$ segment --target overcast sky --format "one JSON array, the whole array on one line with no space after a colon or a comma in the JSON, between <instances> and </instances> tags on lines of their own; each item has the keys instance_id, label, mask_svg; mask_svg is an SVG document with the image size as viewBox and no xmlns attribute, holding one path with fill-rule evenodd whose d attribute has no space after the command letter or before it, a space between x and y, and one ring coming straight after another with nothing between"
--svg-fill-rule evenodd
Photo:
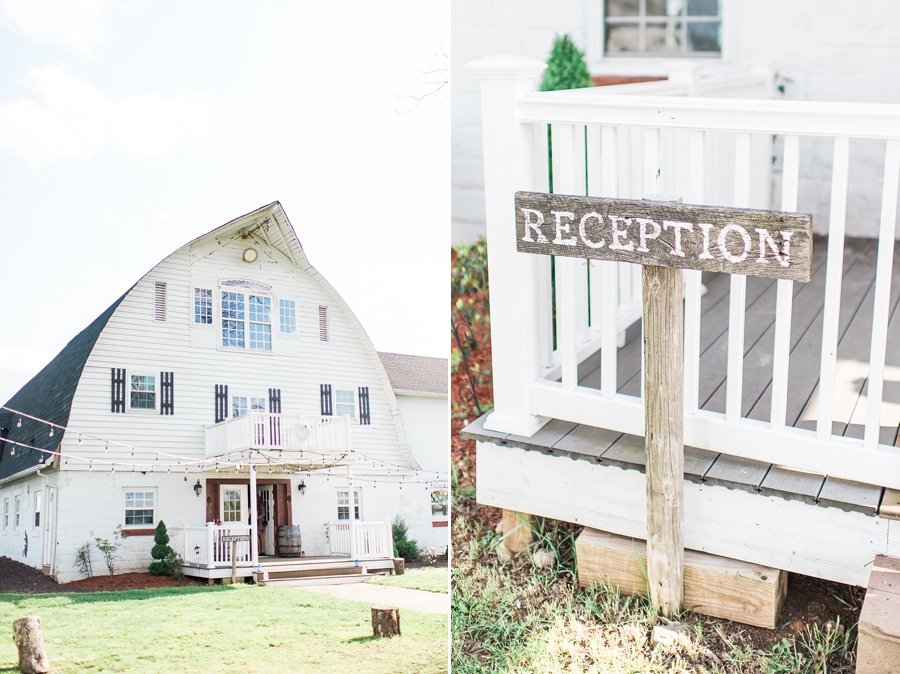
<instances>
[{"instance_id":1,"label":"overcast sky","mask_svg":"<svg viewBox=\"0 0 900 674\"><path fill-rule=\"evenodd\" d=\"M62 349L64 345L161 259L196 237L269 202L280 200L312 264L331 282L357 315L378 350L446 357L447 247L449 243L449 91L413 108L403 94L422 95L431 91L425 71L446 69L449 50L449 0L282 2L47 0L0 0L0 265L4 286L0 331L0 402L5 401Z\"/></svg>"}]
</instances>

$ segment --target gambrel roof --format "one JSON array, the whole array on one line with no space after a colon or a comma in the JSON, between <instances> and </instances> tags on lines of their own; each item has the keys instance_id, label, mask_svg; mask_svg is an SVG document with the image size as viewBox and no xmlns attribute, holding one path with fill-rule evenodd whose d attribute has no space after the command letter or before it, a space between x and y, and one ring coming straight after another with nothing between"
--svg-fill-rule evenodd
<instances>
[{"instance_id":1,"label":"gambrel roof","mask_svg":"<svg viewBox=\"0 0 900 674\"><path fill-rule=\"evenodd\" d=\"M4 406L63 426L67 424L72 402L83 368L99 336L126 293L66 345L60 353L8 401ZM20 417L6 410L0 410L0 429L9 429L7 437L11 440L43 449L56 450L62 441L63 431L57 429L51 437L47 425L24 417ZM46 455L38 451L22 448L6 443L0 453L0 480L28 470L41 464ZM21 419L21 428L17 425Z\"/></svg>"}]
</instances>

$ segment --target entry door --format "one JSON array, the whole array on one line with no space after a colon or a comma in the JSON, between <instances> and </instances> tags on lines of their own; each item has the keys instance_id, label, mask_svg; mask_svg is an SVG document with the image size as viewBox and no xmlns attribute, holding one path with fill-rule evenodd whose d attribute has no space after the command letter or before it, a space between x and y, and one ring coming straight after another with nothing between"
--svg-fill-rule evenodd
<instances>
[{"instance_id":1,"label":"entry door","mask_svg":"<svg viewBox=\"0 0 900 674\"><path fill-rule=\"evenodd\" d=\"M46 486L44 491L45 501L41 515L44 519L43 524L42 559L42 565L45 567L52 567L54 549L55 547L55 487L50 486Z\"/></svg>"},{"instance_id":2,"label":"entry door","mask_svg":"<svg viewBox=\"0 0 900 674\"><path fill-rule=\"evenodd\" d=\"M248 497L249 489L249 485L229 484L224 484L220 486L219 511L219 518L224 525L233 524L249 524L249 502Z\"/></svg>"},{"instance_id":3,"label":"entry door","mask_svg":"<svg viewBox=\"0 0 900 674\"><path fill-rule=\"evenodd\" d=\"M263 531L263 545L262 554L269 555L275 555L275 532L277 528L275 520L274 493L274 488L271 484L258 487L259 500L258 501L258 507L263 516L264 520L267 524Z\"/></svg>"}]
</instances>

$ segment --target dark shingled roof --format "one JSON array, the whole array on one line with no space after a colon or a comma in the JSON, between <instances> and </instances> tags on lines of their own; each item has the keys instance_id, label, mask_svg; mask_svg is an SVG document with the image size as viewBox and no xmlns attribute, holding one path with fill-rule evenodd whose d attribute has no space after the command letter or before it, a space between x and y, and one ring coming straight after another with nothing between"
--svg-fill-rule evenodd
<instances>
[{"instance_id":1,"label":"dark shingled roof","mask_svg":"<svg viewBox=\"0 0 900 674\"><path fill-rule=\"evenodd\" d=\"M443 394L447 396L448 388L448 359L379 352L379 356L384 366L394 390Z\"/></svg>"},{"instance_id":2,"label":"dark shingled roof","mask_svg":"<svg viewBox=\"0 0 900 674\"><path fill-rule=\"evenodd\" d=\"M72 400L84 366L100 334L115 310L126 295L122 295L117 301L80 333L46 366L8 401L4 406L64 426L68 423ZM21 427L16 427L20 417L4 409L0 413L0 429L8 429L8 433L4 430L3 435L9 439L43 449L56 450L62 440L63 431L55 429L53 437L49 437L49 426L21 416ZM45 455L41 452L0 442L0 480L41 464Z\"/></svg>"}]
</instances>

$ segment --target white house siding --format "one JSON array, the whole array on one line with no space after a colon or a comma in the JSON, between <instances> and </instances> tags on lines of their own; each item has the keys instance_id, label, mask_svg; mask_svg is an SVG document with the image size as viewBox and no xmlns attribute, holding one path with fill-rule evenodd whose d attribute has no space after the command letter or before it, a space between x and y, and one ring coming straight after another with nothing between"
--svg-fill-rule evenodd
<instances>
[{"instance_id":1,"label":"white house siding","mask_svg":"<svg viewBox=\"0 0 900 674\"><path fill-rule=\"evenodd\" d=\"M784 99L795 100L900 103L900 42L896 26L900 25L900 3L883 0L867 3L849 3L838 0L799 0L794 2L722 0L725 23L723 27L723 59L703 59L706 67L747 63L752 59L770 59L776 71L786 78ZM471 60L501 54L514 54L547 61L555 34L569 33L588 56L592 74L641 75L665 75L663 59L602 57L599 37L603 13L603 0L561 0L551 3L540 0L455 0L452 21L454 42L451 60L452 130L452 240L473 240L484 231L483 163L478 82L463 68ZM877 236L884 154L884 141L855 141L851 142L847 234L853 236ZM828 224L833 140L801 139L801 173L799 210L813 213L814 230L825 233ZM777 162L774 176L775 194L780 194L780 176ZM781 150L778 142L773 153L779 162Z\"/></svg>"},{"instance_id":2,"label":"white house siding","mask_svg":"<svg viewBox=\"0 0 900 674\"><path fill-rule=\"evenodd\" d=\"M421 467L426 472L433 471L443 477L447 476L450 432L448 401L447 396L430 396L402 393L397 393L397 399L410 449ZM422 546L434 547L440 553L448 547L449 529L445 526L434 526L434 520L430 523L431 516L430 509L426 518L411 520L410 535ZM444 482L427 488L426 492L435 489L448 489L448 484ZM440 521L449 519L441 516ZM429 477L438 477L434 473Z\"/></svg>"},{"instance_id":3,"label":"white house siding","mask_svg":"<svg viewBox=\"0 0 900 674\"><path fill-rule=\"evenodd\" d=\"M351 425L351 445L360 456L354 472L363 494L363 520L385 520L401 514L421 541L431 525L430 494L425 484L390 484L401 478L397 466L406 466L405 479L410 480L418 465L408 449L394 396L374 349L354 318L344 313L342 300L302 258L296 267L285 255L259 241L232 243L207 236L167 257L136 284L114 312L89 357L74 396L62 452L85 460L62 459L59 471L50 471L50 479L58 483L57 557L53 572L61 582L76 579L75 552L95 534L107 539L124 520L124 490L129 487L154 487L157 491L157 521L162 518L174 533L183 524L200 525L206 520L206 479L234 477L234 469L207 463L202 474L195 466L151 469L143 472L119 464L113 472L107 462L166 464L177 461L78 435L80 431L137 447L199 459L205 457L205 426L214 423L215 384L228 384L230 394L258 395L268 399L268 388L280 388L283 413L320 415L320 384L351 388L369 387L371 425ZM221 326L218 310L219 280L245 279L273 286L273 353L218 348ZM324 522L337 520L336 489L346 487L346 469L340 466L329 473L291 478L293 524L300 524L307 555L329 554ZM174 415L132 411L111 413L110 368L125 368L128 373L174 372ZM122 543L119 567L122 572L147 569L151 536L134 536ZM213 289L214 324L194 324L193 288ZM297 335L279 334L278 298L295 300ZM0 553L40 567L39 548L23 560L17 536L0 534ZM154 292L157 281L167 283L167 321L154 321ZM318 341L318 306L328 306L328 342ZM240 255L250 244L261 253L255 264L244 263ZM33 480L0 487L0 495L27 487ZM198 499L191 487L199 477L205 489ZM95 550L94 572L103 571L103 562ZM296 489L302 477L308 488L302 497ZM295 259L303 254L297 244L291 241ZM373 466L365 457L387 463ZM259 477L270 476L264 466Z\"/></svg>"},{"instance_id":4,"label":"white house siding","mask_svg":"<svg viewBox=\"0 0 900 674\"><path fill-rule=\"evenodd\" d=\"M43 494L48 482L53 485L52 478L32 477L12 483L0 486L0 556L5 556L37 568L42 567L43 526L34 528L34 492L40 489ZM16 528L14 517L15 497L21 498L20 524ZM3 508L7 498L9 503L9 523L3 527ZM28 538L27 556L23 554L25 550L25 539L26 533ZM46 512L47 505L44 503L42 517Z\"/></svg>"}]
</instances>

